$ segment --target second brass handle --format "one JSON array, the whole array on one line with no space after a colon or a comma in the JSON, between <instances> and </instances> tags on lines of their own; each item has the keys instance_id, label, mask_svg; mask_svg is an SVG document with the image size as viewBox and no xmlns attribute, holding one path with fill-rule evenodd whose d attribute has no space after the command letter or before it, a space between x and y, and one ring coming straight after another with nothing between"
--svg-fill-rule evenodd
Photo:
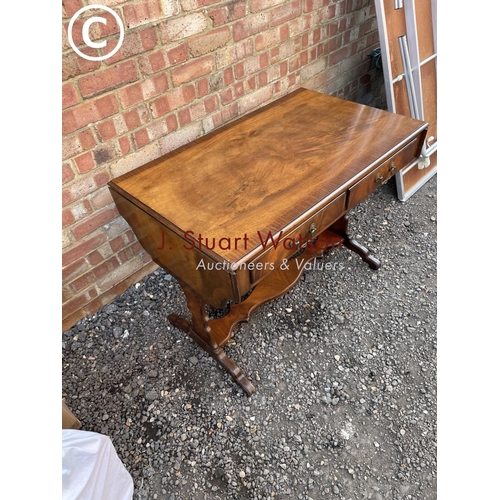
<instances>
[{"instance_id":1,"label":"second brass handle","mask_svg":"<svg viewBox=\"0 0 500 500\"><path fill-rule=\"evenodd\" d=\"M305 248L307 245L307 241L302 243L302 246L298 240L289 240L287 243L288 248L291 249L295 247L297 249L301 248ZM309 231L311 238L317 232L317 228L314 222L310 224Z\"/></svg>"},{"instance_id":2,"label":"second brass handle","mask_svg":"<svg viewBox=\"0 0 500 500\"><path fill-rule=\"evenodd\" d=\"M389 178L385 179L384 178L380 173L377 173L375 180L376 182L380 182L381 184L382 185L387 183ZM391 162L391 163L388 170L389 172L390 173L395 172L393 171L397 168L394 162Z\"/></svg>"},{"instance_id":3,"label":"second brass handle","mask_svg":"<svg viewBox=\"0 0 500 500\"><path fill-rule=\"evenodd\" d=\"M377 175L375 179L376 182L378 182L382 185L386 184L388 182L388 178L386 179L379 173L377 173Z\"/></svg>"}]
</instances>

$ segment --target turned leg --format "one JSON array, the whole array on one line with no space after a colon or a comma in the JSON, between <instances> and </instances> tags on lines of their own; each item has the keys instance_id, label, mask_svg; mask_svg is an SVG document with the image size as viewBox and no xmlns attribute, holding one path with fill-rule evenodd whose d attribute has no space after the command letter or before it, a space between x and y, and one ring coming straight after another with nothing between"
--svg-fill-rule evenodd
<instances>
[{"instance_id":1,"label":"turned leg","mask_svg":"<svg viewBox=\"0 0 500 500\"><path fill-rule=\"evenodd\" d=\"M364 262L368 263L369 267L375 270L379 269L380 265L380 261L371 255L370 254L369 250L360 244L355 240L350 238L347 228L348 226L348 218L344 215L331 226L330 229L344 238L343 245L360 256Z\"/></svg>"},{"instance_id":2,"label":"turned leg","mask_svg":"<svg viewBox=\"0 0 500 500\"><path fill-rule=\"evenodd\" d=\"M255 392L255 388L251 382L245 377L241 370L232 359L228 356L217 342L216 338L209 325L209 319L206 312L205 303L200 296L193 291L188 285L180 284L186 297L188 307L192 316L191 322L174 314L168 316L169 321L176 327L186 332L225 369L248 396Z\"/></svg>"}]
</instances>

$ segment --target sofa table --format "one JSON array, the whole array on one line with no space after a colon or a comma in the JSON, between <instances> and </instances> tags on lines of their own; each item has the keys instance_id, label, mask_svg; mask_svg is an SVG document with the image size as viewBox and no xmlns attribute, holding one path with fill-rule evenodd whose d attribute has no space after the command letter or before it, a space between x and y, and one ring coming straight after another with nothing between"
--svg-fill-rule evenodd
<instances>
[{"instance_id":1,"label":"sofa table","mask_svg":"<svg viewBox=\"0 0 500 500\"><path fill-rule=\"evenodd\" d=\"M321 257L325 249L344 246L358 254L374 270L381 264L367 250L348 235L346 213L399 171L418 160L427 130L427 123L305 89L299 89L227 125L109 182L109 187L118 210L154 261L177 279L184 292L191 315L190 320L171 314L168 318L172 324L186 332L230 374L248 396L256 389L223 349L238 323L249 320L251 313L261 305L283 295L297 283L308 262ZM219 309L229 306L229 312L221 318L209 319L206 305Z\"/></svg>"}]
</instances>

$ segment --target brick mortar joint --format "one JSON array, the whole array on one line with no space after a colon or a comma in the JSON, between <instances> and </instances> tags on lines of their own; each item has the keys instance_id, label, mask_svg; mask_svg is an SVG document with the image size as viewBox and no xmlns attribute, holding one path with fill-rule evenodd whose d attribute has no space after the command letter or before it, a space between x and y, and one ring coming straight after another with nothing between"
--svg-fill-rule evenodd
<instances>
[{"instance_id":1,"label":"brick mortar joint","mask_svg":"<svg viewBox=\"0 0 500 500\"><path fill-rule=\"evenodd\" d=\"M112 89L109 91L105 91L88 98L84 98L81 94L78 83L81 78L112 68L112 67L132 60L136 66L136 68L141 77L138 81L142 81L147 78L153 76L144 73L137 61L138 54L134 54L126 58L122 59L113 65L105 65L102 62L100 66L91 72L75 76L64 81L64 83L73 83L75 87L78 91L82 101L83 102L98 96L104 96L117 89ZM141 53L141 57L163 49L168 50L169 45L176 46L181 40L164 44L160 42L153 47L153 48ZM318 25L302 32L289 40L292 40L305 34L313 32L316 29L320 29L323 27L327 27L331 22L331 20L326 20L322 23L318 23ZM267 29L275 29L289 24L289 20L276 26L270 27ZM255 49L255 40L259 34L253 34L255 35L241 39L251 38ZM207 27L204 32L208 33L214 29ZM235 41L232 37L232 46L242 40ZM159 24L153 25L155 28L158 36L158 30ZM240 21L236 20L228 24L231 26ZM136 30L144 29L144 25L141 27L136 27ZM189 49L193 60L197 59L196 58ZM69 53L73 50L69 48L65 53ZM172 85L171 78L169 74L169 84ZM325 40L327 40L338 35L333 35ZM186 37L186 43L188 44L189 37ZM157 35L157 39L161 39L161 33L159 38ZM66 108L70 110L73 106ZM179 67L184 63L179 63ZM373 30L368 33L370 33L377 30ZM78 103L74 105L75 107Z\"/></svg>"},{"instance_id":2,"label":"brick mortar joint","mask_svg":"<svg viewBox=\"0 0 500 500\"><path fill-rule=\"evenodd\" d=\"M237 24L250 17L263 13L270 13L278 8L292 4L293 0L288 3L284 3L254 12L250 11L245 17L232 20L219 26L214 26L213 20L208 14L210 6L204 6L197 9L186 11L181 10L177 15L165 17L165 19L153 21L129 28L124 26L127 33L136 33L149 28L154 28L157 35L160 35L156 40L161 40L161 25L171 20L181 19L194 13L202 13L207 21L207 27L201 32L197 34L205 33L207 34L214 30L228 26L231 32L235 24ZM328 8L329 5L319 7L310 11L305 11L305 5L297 17L308 16L314 13ZM331 23L332 19L327 19L318 23L317 27L326 26ZM275 26L268 26L268 29L273 29L288 24L291 20L287 20ZM63 56L73 53L73 49L70 47L63 51ZM108 39L118 38L120 34L112 34ZM169 42L170 43L176 43L190 37L186 37L178 40ZM350 13L335 19L339 19L354 14ZM168 43L164 44L160 42L159 45L168 46ZM85 47L83 43L78 47ZM117 9L121 11L123 6ZM124 62L127 58L118 62ZM233 39L234 44L238 42ZM133 2L126 5L135 4ZM69 21L70 17L65 19Z\"/></svg>"},{"instance_id":3,"label":"brick mortar joint","mask_svg":"<svg viewBox=\"0 0 500 500\"><path fill-rule=\"evenodd\" d=\"M77 82L84 76L89 76L111 68L114 66L104 67L97 68L93 71L84 75L78 75L62 82L64 84L73 83L81 98L81 102L76 103L64 109L64 111L69 111L86 102L90 102L95 99L103 98L109 95L114 95L122 113L129 110L123 107L120 99L115 95L122 87L113 88L88 97L83 97ZM206 57L204 56L193 56L186 61L180 63L160 71L150 74L144 73L140 66L136 66L141 78L133 82L127 83L126 86L139 83L160 74L165 73L167 77L171 89L182 88L183 84L178 86L173 84L170 70L180 67L190 61L194 62L201 57ZM295 40L299 40L303 35L312 33L317 27L304 31L272 47L275 48L280 47ZM307 49L311 50L343 34L341 33L326 37L314 44L308 45ZM255 41L259 33L247 38L252 40L254 55L260 55L269 51L269 47L258 51L255 46ZM222 71L231 67L253 56L249 56L230 65L216 67L217 71ZM116 65L132 60L136 63L137 53L116 63ZM158 46L140 54L146 56L158 50ZM154 96L142 102L150 102L159 96ZM195 83L206 76L205 75L189 83ZM92 124L98 123L109 118L109 117L99 121L92 122ZM241 41L231 43L229 46L233 46ZM282 61L286 61L294 56L292 55ZM78 131L72 131L68 136ZM212 56L218 55L214 52Z\"/></svg>"},{"instance_id":4,"label":"brick mortar joint","mask_svg":"<svg viewBox=\"0 0 500 500\"><path fill-rule=\"evenodd\" d=\"M112 176L109 163L104 163L100 168L99 172L96 172L97 169L89 170L91 171L85 173L76 175L74 179L63 185L63 189L69 189L78 183L85 179L93 178L96 174L106 173L111 180ZM85 195L63 206L63 210L70 207L76 203L87 199L97 192L106 187L107 183L97 187ZM88 201L91 202L90 198ZM96 210L100 211L101 209Z\"/></svg>"},{"instance_id":5,"label":"brick mortar joint","mask_svg":"<svg viewBox=\"0 0 500 500\"><path fill-rule=\"evenodd\" d=\"M68 287L74 282L83 277L84 275L92 273L95 269L110 262L114 259L118 261L118 265L117 268L125 263L121 262L118 256L120 252L128 250L138 242L134 234L134 239L129 243L115 252L113 252L109 244L110 240L109 239L105 242L85 255L81 257L88 266L88 268L63 281L63 287ZM89 255L95 251L98 251L107 246L112 252L108 258L103 258L103 260L94 264L89 261ZM80 290L74 295L84 293L87 288L88 289L96 285L97 280L84 289ZM117 235L114 239L127 233L128 229L127 227L126 229ZM135 258L140 257L144 251L143 249L130 260L134 260ZM75 260L77 261L72 262L63 268L65 269L72 265L80 259Z\"/></svg>"},{"instance_id":6,"label":"brick mortar joint","mask_svg":"<svg viewBox=\"0 0 500 500\"><path fill-rule=\"evenodd\" d=\"M118 88L100 94L98 98L103 98L109 95L113 95L118 103L119 109L117 113L99 120L92 122L81 128L63 137L72 137L77 136L85 130L90 130L96 143L94 147L79 153L63 161L71 161L73 171L77 170L74 160L76 157L87 152L92 152L108 142L110 140L102 140L97 134L96 129L99 125L118 116L122 116L142 105L146 107L149 115L152 119L112 138L113 140L117 141L122 138L129 138L131 146L131 151L121 156L122 158L139 151L132 136L135 131L141 130L162 121L165 117L152 118L152 102L164 95L168 95L169 91L151 97L129 108L124 108L120 100L117 96ZM271 64L265 68L260 69L251 75L252 76L276 66L284 62L288 63L296 57L298 53L294 53L288 57ZM185 105L175 109L173 112L178 119L179 112L205 100L208 96L202 96ZM323 45L328 43L334 37L332 36L306 47L302 52L314 50ZM225 89L231 87L228 86L207 95L218 96L221 109L227 108L232 103L222 104L221 94ZM268 48L254 53L251 57L257 57L269 52ZM188 83L194 85L201 80L208 76L204 75ZM235 66L235 64L217 68L218 72ZM195 123L211 116L215 115L217 111L215 112L191 123ZM243 81L249 76L246 75L240 78L235 78L235 81ZM179 87L171 86L171 90L178 89L182 89L184 85L177 86ZM358 41L354 41L342 47L343 48L354 44ZM300 38L303 35L299 34L291 40ZM259 89L255 89L245 94L246 96ZM236 64L241 63L249 58L239 60ZM327 53L320 58L327 58L329 54ZM278 45L283 46L288 40ZM78 173L77 177L84 175ZM65 109L70 110L74 106ZM240 97L234 101L239 101Z\"/></svg>"},{"instance_id":7,"label":"brick mortar joint","mask_svg":"<svg viewBox=\"0 0 500 500\"><path fill-rule=\"evenodd\" d=\"M100 172L105 171L112 179L111 164L137 153L142 149L150 144L155 143L160 147L159 141L168 135L168 133L161 137L155 139L149 143L143 146L138 148L132 136L134 132L146 129L165 120L165 115L144 123L122 134L118 135L111 140L118 141L122 138L129 139L131 147L130 151L125 154L121 154L111 162L103 164ZM79 173L75 163L75 158L88 152L92 153L97 150L105 144L109 142L109 140L103 142L99 139L93 148L77 154L64 160L64 163L69 164L76 177L62 185L64 189L70 189L73 185L87 177L91 177L96 174L95 169L84 173ZM218 97L219 103L219 107L213 112L189 123L191 124L198 123L203 124L203 121L217 115L222 109L228 109L234 102L238 103L242 98L250 95L266 86L271 85L276 81L278 81L283 77L278 77L274 80L271 80L267 85L247 91L243 96L230 102L223 104L221 94L223 89L209 95ZM172 113L179 121L179 113L197 104L203 103L207 96L198 98L186 105L175 109ZM92 195L104 186L101 186L85 196L68 204L63 207L65 209L84 199L89 199ZM252 75L256 75L262 71L268 70L284 62L289 62L292 56L287 59L273 64L262 70L258 71ZM94 122L87 127L91 129L101 123L112 118L109 117L98 122ZM362 61L354 67L346 69L342 74L346 73L366 63L366 61ZM310 62L306 66L322 59L328 60L328 53ZM242 78L234 81L246 81ZM181 126L176 130L180 130L185 127ZM81 133L81 129L75 134ZM118 117L122 113L117 113Z\"/></svg>"}]
</instances>

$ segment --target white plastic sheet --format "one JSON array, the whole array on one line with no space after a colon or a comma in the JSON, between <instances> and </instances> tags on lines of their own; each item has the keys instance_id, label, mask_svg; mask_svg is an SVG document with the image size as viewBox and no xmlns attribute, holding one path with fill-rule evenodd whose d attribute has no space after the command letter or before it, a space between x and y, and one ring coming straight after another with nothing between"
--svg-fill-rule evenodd
<instances>
[{"instance_id":1,"label":"white plastic sheet","mask_svg":"<svg viewBox=\"0 0 500 500\"><path fill-rule=\"evenodd\" d=\"M79 430L69 430L63 429L62 434L62 500L131 500L133 495L133 481L130 475L119 458L111 441L107 436L92 432Z\"/></svg>"}]
</instances>

